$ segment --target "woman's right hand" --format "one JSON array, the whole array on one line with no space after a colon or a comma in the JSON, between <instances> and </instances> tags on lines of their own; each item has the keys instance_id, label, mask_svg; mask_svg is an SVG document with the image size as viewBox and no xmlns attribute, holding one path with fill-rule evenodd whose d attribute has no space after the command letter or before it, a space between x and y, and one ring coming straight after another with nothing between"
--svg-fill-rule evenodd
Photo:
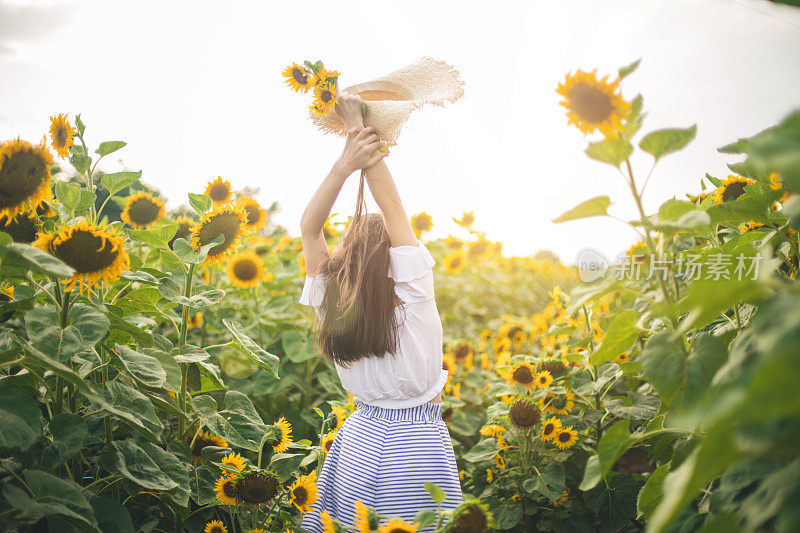
<instances>
[{"instance_id":1,"label":"woman's right hand","mask_svg":"<svg viewBox=\"0 0 800 533\"><path fill-rule=\"evenodd\" d=\"M375 132L375 128L371 127L361 129L353 128L348 131L344 149L338 162L347 176L353 172L360 169L369 168L389 154L377 151L381 146L378 135Z\"/></svg>"}]
</instances>

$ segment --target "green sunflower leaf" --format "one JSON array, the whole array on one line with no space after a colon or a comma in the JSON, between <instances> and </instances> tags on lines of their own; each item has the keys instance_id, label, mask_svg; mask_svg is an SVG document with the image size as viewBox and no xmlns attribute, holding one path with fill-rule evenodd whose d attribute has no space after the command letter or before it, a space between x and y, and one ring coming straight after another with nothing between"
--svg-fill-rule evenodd
<instances>
[{"instance_id":1,"label":"green sunflower leaf","mask_svg":"<svg viewBox=\"0 0 800 533\"><path fill-rule=\"evenodd\" d=\"M572 209L564 213L551 221L554 223L559 223L572 220L597 216L606 216L608 208L611 202L608 196L603 195L592 198L581 203Z\"/></svg>"},{"instance_id":2,"label":"green sunflower leaf","mask_svg":"<svg viewBox=\"0 0 800 533\"><path fill-rule=\"evenodd\" d=\"M262 348L246 334L242 326L238 323L223 319L222 321L224 325L232 335L234 340L234 346L240 351L250 356L253 361L261 368L270 372L277 378L278 374L280 360L277 356L268 352Z\"/></svg>"},{"instance_id":3,"label":"green sunflower leaf","mask_svg":"<svg viewBox=\"0 0 800 533\"><path fill-rule=\"evenodd\" d=\"M78 173L82 175L86 174L92 162L92 158L88 156L81 154L73 154L70 158L70 162Z\"/></svg>"},{"instance_id":4,"label":"green sunflower leaf","mask_svg":"<svg viewBox=\"0 0 800 533\"><path fill-rule=\"evenodd\" d=\"M125 147L127 143L123 141L107 141L105 142L101 142L96 152L98 154L102 157L108 155Z\"/></svg>"},{"instance_id":5,"label":"green sunflower leaf","mask_svg":"<svg viewBox=\"0 0 800 533\"><path fill-rule=\"evenodd\" d=\"M62 277L68 277L74 274L75 270L57 258L39 249L27 244L19 243L7 244L6 248L38 270L50 275Z\"/></svg>"},{"instance_id":6,"label":"green sunflower leaf","mask_svg":"<svg viewBox=\"0 0 800 533\"><path fill-rule=\"evenodd\" d=\"M105 189L107 189L110 195L113 195L125 188L131 185L141 178L142 171L133 172L131 171L124 171L120 172L105 174L101 179L101 183Z\"/></svg>"},{"instance_id":7,"label":"green sunflower leaf","mask_svg":"<svg viewBox=\"0 0 800 533\"><path fill-rule=\"evenodd\" d=\"M7 502L14 508L30 515L41 517L60 517L69 522L76 530L100 533L92 507L83 495L80 486L73 482L59 478L49 473L37 470L27 470L23 474L27 486L32 494L9 483L3 487L2 492Z\"/></svg>"},{"instance_id":8,"label":"green sunflower leaf","mask_svg":"<svg viewBox=\"0 0 800 533\"><path fill-rule=\"evenodd\" d=\"M622 312L615 316L605 330L605 336L600 346L591 357L591 364L596 365L615 359L621 353L629 348L636 340L640 332L636 325L641 315L637 311L629 309Z\"/></svg>"},{"instance_id":9,"label":"green sunflower leaf","mask_svg":"<svg viewBox=\"0 0 800 533\"><path fill-rule=\"evenodd\" d=\"M639 147L646 152L651 154L657 162L663 156L680 150L693 140L696 135L697 128L696 124L684 129L676 128L663 129L652 132L644 136L640 142Z\"/></svg>"},{"instance_id":10,"label":"green sunflower leaf","mask_svg":"<svg viewBox=\"0 0 800 533\"><path fill-rule=\"evenodd\" d=\"M446 499L446 495L445 491L433 483L427 481L424 485L424 489L430 494L432 498L436 503L440 505Z\"/></svg>"},{"instance_id":11,"label":"green sunflower leaf","mask_svg":"<svg viewBox=\"0 0 800 533\"><path fill-rule=\"evenodd\" d=\"M618 70L618 75L620 79L624 79L627 76L631 74L639 67L641 61L641 57L633 62L623 67Z\"/></svg>"},{"instance_id":12,"label":"green sunflower leaf","mask_svg":"<svg viewBox=\"0 0 800 533\"><path fill-rule=\"evenodd\" d=\"M117 350L116 357L121 362L127 373L144 386L156 388L162 387L166 381L167 375L157 358L141 353L123 345L118 344L114 347Z\"/></svg>"},{"instance_id":13,"label":"green sunflower leaf","mask_svg":"<svg viewBox=\"0 0 800 533\"><path fill-rule=\"evenodd\" d=\"M620 137L614 138L609 137L601 141L590 143L585 152L589 158L618 167L622 162L626 161L633 151L632 145L626 140Z\"/></svg>"},{"instance_id":14,"label":"green sunflower leaf","mask_svg":"<svg viewBox=\"0 0 800 533\"><path fill-rule=\"evenodd\" d=\"M37 402L30 390L23 387L13 378L0 379L0 428L0 445L4 448L17 448L23 451L26 450L38 440L42 433L40 421L41 413Z\"/></svg>"},{"instance_id":15,"label":"green sunflower leaf","mask_svg":"<svg viewBox=\"0 0 800 533\"><path fill-rule=\"evenodd\" d=\"M200 215L202 215L205 213L211 208L212 202L211 198L203 194L188 193L188 195L190 204L195 211Z\"/></svg>"}]
</instances>

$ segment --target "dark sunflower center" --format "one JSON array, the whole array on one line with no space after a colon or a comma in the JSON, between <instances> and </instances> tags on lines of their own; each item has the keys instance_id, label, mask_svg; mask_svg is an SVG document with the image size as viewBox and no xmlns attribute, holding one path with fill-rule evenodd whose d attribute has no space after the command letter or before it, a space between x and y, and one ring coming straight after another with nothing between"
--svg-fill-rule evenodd
<instances>
[{"instance_id":1,"label":"dark sunflower center","mask_svg":"<svg viewBox=\"0 0 800 533\"><path fill-rule=\"evenodd\" d=\"M423 231L430 229L431 225L431 219L428 217L423 217L416 220L416 227L418 230Z\"/></svg>"},{"instance_id":2,"label":"dark sunflower center","mask_svg":"<svg viewBox=\"0 0 800 533\"><path fill-rule=\"evenodd\" d=\"M332 94L330 90L325 89L320 92L319 98L325 103L329 103L332 99Z\"/></svg>"},{"instance_id":3,"label":"dark sunflower center","mask_svg":"<svg viewBox=\"0 0 800 533\"><path fill-rule=\"evenodd\" d=\"M556 398L551 401L552 406L556 408L557 409L564 409L566 406L567 402L566 398L560 397Z\"/></svg>"},{"instance_id":4,"label":"dark sunflower center","mask_svg":"<svg viewBox=\"0 0 800 533\"><path fill-rule=\"evenodd\" d=\"M14 154L10 158L0 161L0 208L15 206L32 196L47 178L48 171L46 162L34 150L26 150Z\"/></svg>"},{"instance_id":5,"label":"dark sunflower center","mask_svg":"<svg viewBox=\"0 0 800 533\"><path fill-rule=\"evenodd\" d=\"M301 506L307 502L308 498L308 492L305 487L299 486L294 489L292 493L295 503Z\"/></svg>"},{"instance_id":6,"label":"dark sunflower center","mask_svg":"<svg viewBox=\"0 0 800 533\"><path fill-rule=\"evenodd\" d=\"M258 269L257 266L253 260L248 258L249 259L241 259L235 262L233 266L233 271L234 275L238 280L245 281L250 281L256 278L258 273Z\"/></svg>"},{"instance_id":7,"label":"dark sunflower center","mask_svg":"<svg viewBox=\"0 0 800 533\"><path fill-rule=\"evenodd\" d=\"M302 69L296 67L292 69L292 76L298 83L305 84L308 82L308 77Z\"/></svg>"},{"instance_id":8,"label":"dark sunflower center","mask_svg":"<svg viewBox=\"0 0 800 533\"><path fill-rule=\"evenodd\" d=\"M198 234L201 247L206 245L220 235L224 235L225 240L209 250L208 256L211 257L225 252L232 244L238 234L240 222L239 218L233 213L222 213L213 217L201 226Z\"/></svg>"},{"instance_id":9,"label":"dark sunflower center","mask_svg":"<svg viewBox=\"0 0 800 533\"><path fill-rule=\"evenodd\" d=\"M229 193L229 189L227 185L223 183L216 183L211 186L209 190L209 195L212 200L216 202L221 202L228 198Z\"/></svg>"},{"instance_id":10,"label":"dark sunflower center","mask_svg":"<svg viewBox=\"0 0 800 533\"><path fill-rule=\"evenodd\" d=\"M539 411L532 405L525 401L517 401L510 407L510 413L512 420L517 426L526 428L535 425L539 420Z\"/></svg>"},{"instance_id":11,"label":"dark sunflower center","mask_svg":"<svg viewBox=\"0 0 800 533\"><path fill-rule=\"evenodd\" d=\"M486 515L479 509L475 507L472 507L460 517L453 531L456 533L482 533L488 530L488 523Z\"/></svg>"},{"instance_id":12,"label":"dark sunflower center","mask_svg":"<svg viewBox=\"0 0 800 533\"><path fill-rule=\"evenodd\" d=\"M722 198L724 202L734 200L740 197L744 192L746 184L745 182L733 182L725 187L725 190L723 191Z\"/></svg>"},{"instance_id":13,"label":"dark sunflower center","mask_svg":"<svg viewBox=\"0 0 800 533\"><path fill-rule=\"evenodd\" d=\"M450 263L452 268L457 268L461 265L462 261L463 260L459 257L455 257Z\"/></svg>"},{"instance_id":14,"label":"dark sunflower center","mask_svg":"<svg viewBox=\"0 0 800 533\"><path fill-rule=\"evenodd\" d=\"M37 236L38 227L34 219L27 215L18 215L9 222L6 216L0 217L0 231L7 233L11 236L14 242L29 244L36 240Z\"/></svg>"},{"instance_id":15,"label":"dark sunflower center","mask_svg":"<svg viewBox=\"0 0 800 533\"><path fill-rule=\"evenodd\" d=\"M547 435L551 434L554 430L555 427L553 423L548 423L544 426L543 430L543 434Z\"/></svg>"},{"instance_id":16,"label":"dark sunflower center","mask_svg":"<svg viewBox=\"0 0 800 533\"><path fill-rule=\"evenodd\" d=\"M239 499L246 503L257 505L264 503L270 500L277 494L278 488L277 481L270 476L258 475L250 475L239 479L235 488Z\"/></svg>"},{"instance_id":17,"label":"dark sunflower center","mask_svg":"<svg viewBox=\"0 0 800 533\"><path fill-rule=\"evenodd\" d=\"M102 239L93 233L83 230L76 230L68 238L53 246L53 254L75 270L79 274L98 272L112 265L119 254L119 248L115 251L110 241Z\"/></svg>"},{"instance_id":18,"label":"dark sunflower center","mask_svg":"<svg viewBox=\"0 0 800 533\"><path fill-rule=\"evenodd\" d=\"M480 242L471 246L470 251L471 255L475 256L479 256L484 254L488 249L488 244L484 242Z\"/></svg>"},{"instance_id":19,"label":"dark sunflower center","mask_svg":"<svg viewBox=\"0 0 800 533\"><path fill-rule=\"evenodd\" d=\"M232 480L228 480L223 483L222 487L222 491L227 497L232 498L236 498L237 494L235 482Z\"/></svg>"},{"instance_id":20,"label":"dark sunflower center","mask_svg":"<svg viewBox=\"0 0 800 533\"><path fill-rule=\"evenodd\" d=\"M389 530L389 533L408 533L410 532L406 529L400 528L393 528Z\"/></svg>"},{"instance_id":21,"label":"dark sunflower center","mask_svg":"<svg viewBox=\"0 0 800 533\"><path fill-rule=\"evenodd\" d=\"M468 345L462 343L458 345L454 351L454 357L457 359L464 359L470 354L471 350Z\"/></svg>"},{"instance_id":22,"label":"dark sunflower center","mask_svg":"<svg viewBox=\"0 0 800 533\"><path fill-rule=\"evenodd\" d=\"M571 438L571 434L568 432L563 432L558 435L558 440L563 443L569 442Z\"/></svg>"},{"instance_id":23,"label":"dark sunflower center","mask_svg":"<svg viewBox=\"0 0 800 533\"><path fill-rule=\"evenodd\" d=\"M595 87L583 84L578 84L571 92L569 96L570 107L582 120L589 122L602 122L609 118L614 108L610 96Z\"/></svg>"},{"instance_id":24,"label":"dark sunflower center","mask_svg":"<svg viewBox=\"0 0 800 533\"><path fill-rule=\"evenodd\" d=\"M57 129L54 135L54 144L59 147L66 145L68 136L66 128L62 125L57 128Z\"/></svg>"},{"instance_id":25,"label":"dark sunflower center","mask_svg":"<svg viewBox=\"0 0 800 533\"><path fill-rule=\"evenodd\" d=\"M249 225L254 225L259 221L260 217L260 210L255 206L251 205L247 205L244 207L245 213L246 211L247 223Z\"/></svg>"},{"instance_id":26,"label":"dark sunflower center","mask_svg":"<svg viewBox=\"0 0 800 533\"><path fill-rule=\"evenodd\" d=\"M331 447L332 449L333 439L329 439L331 440L326 441L324 445L326 451L330 451Z\"/></svg>"},{"instance_id":27,"label":"dark sunflower center","mask_svg":"<svg viewBox=\"0 0 800 533\"><path fill-rule=\"evenodd\" d=\"M215 443L207 439L201 437L197 437L194 442L192 450L192 454L195 456L201 456L202 449L208 446L214 445Z\"/></svg>"},{"instance_id":28,"label":"dark sunflower center","mask_svg":"<svg viewBox=\"0 0 800 533\"><path fill-rule=\"evenodd\" d=\"M172 247L175 241L180 238L184 239L188 239L190 235L191 229L191 223L181 222L178 226L176 233L173 237L169 242L169 246Z\"/></svg>"},{"instance_id":29,"label":"dark sunflower center","mask_svg":"<svg viewBox=\"0 0 800 533\"><path fill-rule=\"evenodd\" d=\"M533 382L533 376L530 369L526 366L521 366L515 370L512 375L514 380L515 381L522 384L527 384Z\"/></svg>"},{"instance_id":30,"label":"dark sunflower center","mask_svg":"<svg viewBox=\"0 0 800 533\"><path fill-rule=\"evenodd\" d=\"M514 326L509 329L508 333L508 337L512 339L514 338L517 333L521 331L521 327L517 326Z\"/></svg>"},{"instance_id":31,"label":"dark sunflower center","mask_svg":"<svg viewBox=\"0 0 800 533\"><path fill-rule=\"evenodd\" d=\"M131 221L139 225L148 225L158 220L161 208L157 203L147 198L139 198L130 204L128 211Z\"/></svg>"},{"instance_id":32,"label":"dark sunflower center","mask_svg":"<svg viewBox=\"0 0 800 533\"><path fill-rule=\"evenodd\" d=\"M215 525L210 530L211 533L223 533L224 530L219 526Z\"/></svg>"}]
</instances>

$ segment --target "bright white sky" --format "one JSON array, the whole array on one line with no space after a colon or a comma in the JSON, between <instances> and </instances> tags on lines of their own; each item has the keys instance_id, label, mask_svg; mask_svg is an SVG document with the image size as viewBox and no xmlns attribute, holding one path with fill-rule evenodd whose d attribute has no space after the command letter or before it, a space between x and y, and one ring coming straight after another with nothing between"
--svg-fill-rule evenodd
<instances>
[{"instance_id":1,"label":"bright white sky","mask_svg":"<svg viewBox=\"0 0 800 533\"><path fill-rule=\"evenodd\" d=\"M715 148L773 124L800 104L800 10L759 0L591 0L472 3L444 1L236 2L92 1L0 2L0 139L20 136L36 142L49 127L49 115L82 113L90 142L125 139L124 162L109 161L105 169L144 169L143 180L168 195L172 208L186 201L186 192L201 192L207 180L222 174L236 187L260 187L260 202L280 201L282 209L275 219L296 234L304 205L339 153L341 139L319 133L307 118L308 96L295 94L282 84L281 69L293 60L320 59L342 73L340 87L372 79L428 55L458 67L466 84L466 97L445 109L431 108L415 113L388 160L409 214L425 210L434 217L433 236L462 235L450 217L472 209L489 239L504 241L507 254L529 254L550 248L571 264L581 248L592 247L612 257L635 241L632 232L618 221L597 218L554 226L550 220L579 202L602 193L611 195L615 215L632 218L635 205L615 169L589 160L581 153L586 143L577 129L569 128L554 88L567 72L581 67L607 73L642 56L642 67L623 84L626 99L643 92L648 115L643 131L698 123L698 136L689 148L660 162L645 193L645 207L651 212L669 197L697 191L705 171L724 178L727 160ZM347 214L354 208L355 178L346 187L334 210ZM651 163L648 156L633 160L641 179Z\"/></svg>"}]
</instances>

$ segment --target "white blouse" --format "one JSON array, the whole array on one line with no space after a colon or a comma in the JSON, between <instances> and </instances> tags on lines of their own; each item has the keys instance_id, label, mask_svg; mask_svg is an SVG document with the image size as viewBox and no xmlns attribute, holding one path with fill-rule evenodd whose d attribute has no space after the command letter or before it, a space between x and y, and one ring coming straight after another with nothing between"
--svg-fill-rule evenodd
<instances>
[{"instance_id":1,"label":"white blouse","mask_svg":"<svg viewBox=\"0 0 800 533\"><path fill-rule=\"evenodd\" d=\"M436 397L443 388L448 377L448 371L442 369L443 359L442 349L443 335L441 322L435 300L432 267L436 262L422 242L418 240L418 246L409 245L390 247L390 268L388 274L395 282L395 293L404 303L395 307L395 317L399 324L397 350L380 357L370 356L351 363L346 367L335 364L342 386L357 399L367 404L387 408L408 408L424 404ZM306 277L299 303L314 307L319 316L325 288L324 276Z\"/></svg>"}]
</instances>

